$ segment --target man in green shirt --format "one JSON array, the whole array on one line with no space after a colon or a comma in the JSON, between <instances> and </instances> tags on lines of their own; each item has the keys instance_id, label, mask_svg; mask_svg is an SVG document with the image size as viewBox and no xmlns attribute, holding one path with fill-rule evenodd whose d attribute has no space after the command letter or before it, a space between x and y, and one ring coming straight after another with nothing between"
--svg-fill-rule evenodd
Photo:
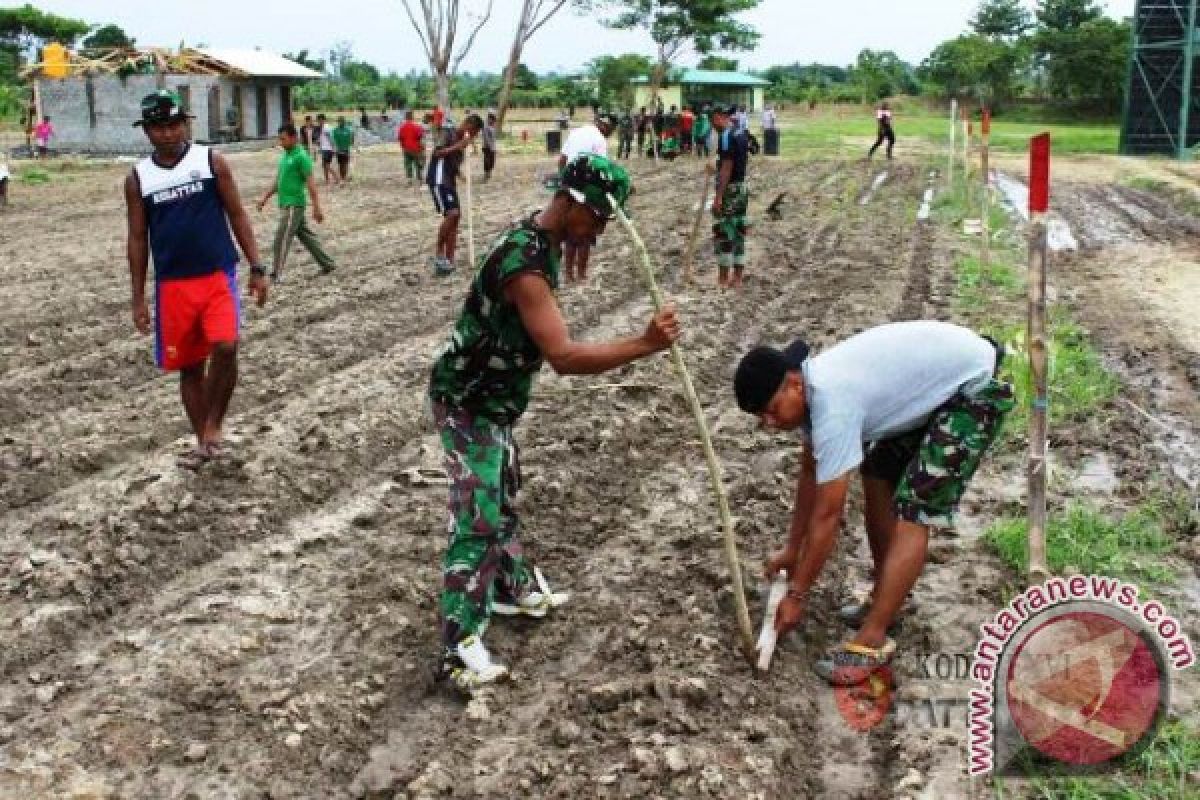
<instances>
[{"instance_id":1,"label":"man in green shirt","mask_svg":"<svg viewBox=\"0 0 1200 800\"><path fill-rule=\"evenodd\" d=\"M354 131L344 117L338 117L338 124L332 131L332 135L340 177L344 181L348 180L348 174L351 149L354 143Z\"/></svg>"},{"instance_id":2,"label":"man in green shirt","mask_svg":"<svg viewBox=\"0 0 1200 800\"><path fill-rule=\"evenodd\" d=\"M564 167L559 188L549 206L510 227L494 243L475 276L454 331L434 365L429 388L433 418L439 430L449 481L449 545L443 560L443 584L440 601L443 653L437 674L465 693L506 676L507 668L493 662L481 638L492 613L540 618L567 600L566 595L551 591L541 571L528 564L519 539L515 500L520 476L513 428L529 402L534 377L546 360L558 374L599 374L665 350L680 334L673 307L654 315L643 334L602 343L573 341L553 292L559 287L561 244L567 237L590 238L602 233L615 212L608 197L623 205L632 190L626 170L603 157L584 153Z\"/></svg>"},{"instance_id":3,"label":"man in green shirt","mask_svg":"<svg viewBox=\"0 0 1200 800\"><path fill-rule=\"evenodd\" d=\"M707 107L697 112L693 125L692 134L695 152L698 158L707 158L709 154L709 140L712 129L712 125Z\"/></svg>"},{"instance_id":4,"label":"man in green shirt","mask_svg":"<svg viewBox=\"0 0 1200 800\"><path fill-rule=\"evenodd\" d=\"M324 221L313 173L313 163L307 151L299 145L298 132L293 123L286 123L279 128L279 142L284 152L279 164L276 184L264 194L258 205L260 213L272 196L277 194L281 214L274 239L272 281L281 281L292 241L297 237L321 268L322 275L334 270L335 262L323 248L316 234L308 225L305 218L306 190L312 201L314 218L318 224Z\"/></svg>"}]
</instances>

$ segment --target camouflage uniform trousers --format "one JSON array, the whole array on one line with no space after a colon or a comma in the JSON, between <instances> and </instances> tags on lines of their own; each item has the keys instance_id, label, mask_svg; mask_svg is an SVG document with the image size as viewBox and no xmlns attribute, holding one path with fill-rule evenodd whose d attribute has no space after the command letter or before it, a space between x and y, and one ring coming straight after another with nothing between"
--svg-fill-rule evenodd
<instances>
[{"instance_id":1,"label":"camouflage uniform trousers","mask_svg":"<svg viewBox=\"0 0 1200 800\"><path fill-rule=\"evenodd\" d=\"M448 546L443 559L443 586L440 599L443 643L449 648L472 634L481 634L486 629L496 591L512 596L519 595L531 576L518 536L519 524L514 505L520 482L519 459L511 425L502 425L464 411L433 403L433 415L444 451L449 485Z\"/></svg>"},{"instance_id":2,"label":"camouflage uniform trousers","mask_svg":"<svg viewBox=\"0 0 1200 800\"><path fill-rule=\"evenodd\" d=\"M952 525L955 510L985 453L998 435L1005 417L1015 406L1013 387L1005 382L994 379L970 395L958 393L935 411L927 425L922 429L877 443L870 456L870 460L904 460L907 464L895 488L894 505L898 517L923 526L948 527Z\"/></svg>"},{"instance_id":3,"label":"camouflage uniform trousers","mask_svg":"<svg viewBox=\"0 0 1200 800\"><path fill-rule=\"evenodd\" d=\"M739 271L745 267L745 244L748 225L747 217L749 198L749 193L745 183L729 183L722 196L722 207L713 226L715 249L719 268L726 269L732 267Z\"/></svg>"}]
</instances>

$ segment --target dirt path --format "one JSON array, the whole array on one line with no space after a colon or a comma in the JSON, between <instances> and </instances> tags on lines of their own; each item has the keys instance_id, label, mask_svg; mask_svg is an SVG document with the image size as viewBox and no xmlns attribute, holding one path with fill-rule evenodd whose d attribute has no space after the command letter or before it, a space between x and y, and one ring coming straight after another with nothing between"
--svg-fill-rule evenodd
<instances>
[{"instance_id":1,"label":"dirt path","mask_svg":"<svg viewBox=\"0 0 1200 800\"><path fill-rule=\"evenodd\" d=\"M241 380L229 425L239 442L234 462L196 475L172 464L185 439L173 382L153 370L149 344L129 328L118 167L82 172L51 190L19 195L0 233L0 277L8 291L0 346L0 796L51 797L653 797L898 797L926 786L962 794L957 735L896 722L862 735L848 727L808 665L813 655L846 634L831 612L867 574L859 498L854 497L836 562L815 591L805 637L787 640L770 677L749 674L730 634L730 599L700 448L665 358L594 379L541 378L530 413L518 430L525 473L523 503L527 548L574 602L541 624L497 622L488 641L518 680L465 708L431 683L436 596L444 523L439 449L425 418L423 395L429 364L458 310L468 274L437 282L425 266L435 222L424 191L403 189L399 161L381 150L361 155L352 188L330 192L324 236L340 268L326 279L301 255L265 310L247 309ZM914 165L894 164L883 182L859 162L828 160L759 170L752 180L757 203L788 191L781 220L757 220L745 293L718 294L706 240L696 286L673 293L687 326L685 350L724 465L750 586L759 583L759 565L780 543L792 497L795 440L762 432L734 406L728 382L738 355L757 340L782 342L802 331L818 349L885 320L953 315L949 253L936 228L914 219L929 176ZM968 648L978 622L999 600L999 571L968 534L941 544L900 636L904 653ZM594 282L560 293L573 333L593 338L639 330L650 308L630 269L631 247L614 228L597 249ZM634 217L671 286L693 214L699 164L635 165ZM541 162L503 160L491 185L476 182L478 246L545 197L534 176ZM233 157L244 194L253 198L274 174L269 153ZM999 505L983 488L970 504L984 518ZM268 242L274 216L254 217L260 242ZM999 463L981 485L993 488L1012 464ZM897 672L916 681L916 665L905 660Z\"/></svg>"}]
</instances>

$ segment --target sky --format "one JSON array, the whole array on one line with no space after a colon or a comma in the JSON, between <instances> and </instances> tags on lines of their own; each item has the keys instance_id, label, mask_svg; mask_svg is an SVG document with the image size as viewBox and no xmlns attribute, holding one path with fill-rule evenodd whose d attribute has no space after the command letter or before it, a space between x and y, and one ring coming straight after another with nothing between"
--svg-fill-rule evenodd
<instances>
[{"instance_id":1,"label":"sky","mask_svg":"<svg viewBox=\"0 0 1200 800\"><path fill-rule=\"evenodd\" d=\"M281 53L307 49L312 53L324 53L335 41L350 41L356 57L387 71L427 70L424 52L399 0L96 0L29 0L40 9L97 23L117 23L142 46L167 46L204 43L214 47L257 47ZM804 63L851 64L862 48L893 50L910 63L920 63L936 45L963 32L978 0L762 0L759 8L742 16L763 35L754 52L732 54L744 68L763 68L776 64ZM655 53L647 34L606 29L597 15L581 16L564 9L541 30L527 45L522 61L537 73L576 71L595 56L628 52ZM521 0L494 0L492 15L460 69L464 71L500 72L506 63ZM1131 16L1136 0L1100 0L1113 17ZM487 0L461 0L464 13L482 12ZM0 7L24 4L4 0ZM681 63L695 63L691 53Z\"/></svg>"}]
</instances>

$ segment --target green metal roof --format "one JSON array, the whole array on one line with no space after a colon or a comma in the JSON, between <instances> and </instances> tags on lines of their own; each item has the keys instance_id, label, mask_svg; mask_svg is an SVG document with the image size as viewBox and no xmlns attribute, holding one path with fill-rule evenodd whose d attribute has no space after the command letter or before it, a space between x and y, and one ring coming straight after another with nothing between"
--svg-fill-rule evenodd
<instances>
[{"instance_id":1,"label":"green metal roof","mask_svg":"<svg viewBox=\"0 0 1200 800\"><path fill-rule=\"evenodd\" d=\"M768 86L770 81L745 73L729 71L686 69L673 71L668 76L666 84L733 86L740 87ZM649 76L643 76L634 79L634 84L649 84Z\"/></svg>"}]
</instances>

